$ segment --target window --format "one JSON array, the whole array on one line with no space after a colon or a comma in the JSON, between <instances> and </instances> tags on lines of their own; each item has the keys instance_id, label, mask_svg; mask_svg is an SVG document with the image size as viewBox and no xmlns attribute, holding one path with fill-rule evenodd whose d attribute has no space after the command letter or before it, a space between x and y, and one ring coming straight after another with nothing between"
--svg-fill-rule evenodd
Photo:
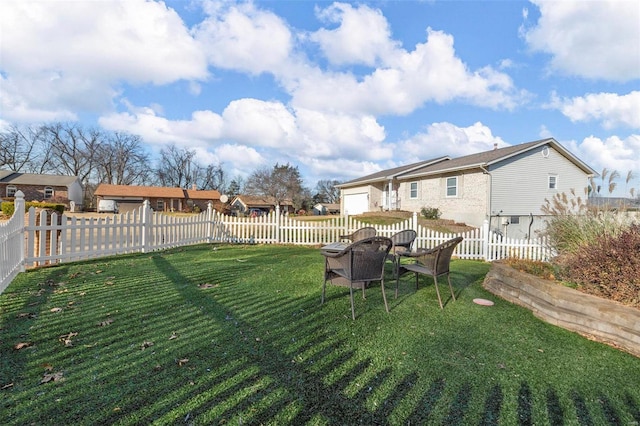
<instances>
[{"instance_id":1,"label":"window","mask_svg":"<svg viewBox=\"0 0 640 426\"><path fill-rule=\"evenodd\" d=\"M548 188L553 190L557 189L557 176L555 175L550 175L548 178Z\"/></svg>"},{"instance_id":2,"label":"window","mask_svg":"<svg viewBox=\"0 0 640 426\"><path fill-rule=\"evenodd\" d=\"M509 221L511 225L512 224L519 224L520 222L520 217L518 216L511 216Z\"/></svg>"},{"instance_id":3,"label":"window","mask_svg":"<svg viewBox=\"0 0 640 426\"><path fill-rule=\"evenodd\" d=\"M163 199L158 199L157 202L157 211L164 211L164 206L165 204Z\"/></svg>"},{"instance_id":4,"label":"window","mask_svg":"<svg viewBox=\"0 0 640 426\"><path fill-rule=\"evenodd\" d=\"M44 190L44 197L45 199L49 199L53 197L54 195L54 191L52 187L45 187Z\"/></svg>"},{"instance_id":5,"label":"window","mask_svg":"<svg viewBox=\"0 0 640 426\"><path fill-rule=\"evenodd\" d=\"M9 197L15 197L15 192L16 194L17 190L16 186L12 185L8 185L6 188L6 196Z\"/></svg>"},{"instance_id":6,"label":"window","mask_svg":"<svg viewBox=\"0 0 640 426\"><path fill-rule=\"evenodd\" d=\"M411 182L410 185L410 197L411 199L415 199L418 198L418 183L416 182Z\"/></svg>"},{"instance_id":7,"label":"window","mask_svg":"<svg viewBox=\"0 0 640 426\"><path fill-rule=\"evenodd\" d=\"M456 197L458 192L457 189L457 183L458 185L457 177L450 177L446 179L446 196L449 197Z\"/></svg>"}]
</instances>

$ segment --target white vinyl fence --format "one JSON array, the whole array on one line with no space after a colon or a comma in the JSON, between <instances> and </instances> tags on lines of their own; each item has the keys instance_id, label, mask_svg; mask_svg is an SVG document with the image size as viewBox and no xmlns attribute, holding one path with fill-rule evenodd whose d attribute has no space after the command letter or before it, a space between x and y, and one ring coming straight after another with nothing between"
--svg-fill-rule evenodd
<instances>
[{"instance_id":1,"label":"white vinyl fence","mask_svg":"<svg viewBox=\"0 0 640 426\"><path fill-rule=\"evenodd\" d=\"M24 215L24 199L20 190L16 195L14 216L7 222L0 225L0 293L5 289L18 272L33 267L127 253L146 252L199 243L289 244L320 246L339 240L341 236L368 225L348 216L327 216L320 220L302 220L275 212L257 218L235 217L221 214L211 208L198 215L182 217L153 212L147 201L139 210L123 214L89 218L70 217L46 210L29 209L28 215ZM490 232L486 222L483 227L461 234L465 239L457 246L455 254L458 258L491 261L508 257L545 260L549 257L546 243L542 240L517 240L500 237ZM398 224L375 226L379 235L390 236L404 229L414 229L418 234L413 248L430 248L458 235L436 232L418 224L417 213L412 217Z\"/></svg>"}]
</instances>

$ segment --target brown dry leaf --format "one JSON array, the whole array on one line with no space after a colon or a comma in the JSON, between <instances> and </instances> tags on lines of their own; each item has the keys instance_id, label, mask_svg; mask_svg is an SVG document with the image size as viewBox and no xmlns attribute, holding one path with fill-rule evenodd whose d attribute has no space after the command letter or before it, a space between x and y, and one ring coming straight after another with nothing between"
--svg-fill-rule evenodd
<instances>
[{"instance_id":1,"label":"brown dry leaf","mask_svg":"<svg viewBox=\"0 0 640 426\"><path fill-rule=\"evenodd\" d=\"M107 282L106 280L105 285L110 286L114 285L114 282L110 280L108 281Z\"/></svg>"},{"instance_id":2,"label":"brown dry leaf","mask_svg":"<svg viewBox=\"0 0 640 426\"><path fill-rule=\"evenodd\" d=\"M14 345L14 349L16 350L20 350L31 346L33 344L30 342L21 342Z\"/></svg>"},{"instance_id":3,"label":"brown dry leaf","mask_svg":"<svg viewBox=\"0 0 640 426\"><path fill-rule=\"evenodd\" d=\"M52 371L53 369L53 365L49 364L50 363L46 363L41 365L44 369L46 371Z\"/></svg>"},{"instance_id":4,"label":"brown dry leaf","mask_svg":"<svg viewBox=\"0 0 640 426\"><path fill-rule=\"evenodd\" d=\"M98 274L99 274L103 272L102 270L97 270L93 273Z\"/></svg>"},{"instance_id":5,"label":"brown dry leaf","mask_svg":"<svg viewBox=\"0 0 640 426\"><path fill-rule=\"evenodd\" d=\"M49 312L56 313L62 312L62 308L56 307L49 310L51 311Z\"/></svg>"},{"instance_id":6,"label":"brown dry leaf","mask_svg":"<svg viewBox=\"0 0 640 426\"><path fill-rule=\"evenodd\" d=\"M169 340L177 339L178 337L178 336L174 331L171 336L170 335Z\"/></svg>"},{"instance_id":7,"label":"brown dry leaf","mask_svg":"<svg viewBox=\"0 0 640 426\"><path fill-rule=\"evenodd\" d=\"M58 381L62 381L64 379L63 372L58 372L54 373L45 373L42 380L41 380L40 384L42 384L53 381L54 382Z\"/></svg>"},{"instance_id":8,"label":"brown dry leaf","mask_svg":"<svg viewBox=\"0 0 640 426\"><path fill-rule=\"evenodd\" d=\"M99 323L98 326L107 326L113 323L114 321L113 319L109 318Z\"/></svg>"},{"instance_id":9,"label":"brown dry leaf","mask_svg":"<svg viewBox=\"0 0 640 426\"><path fill-rule=\"evenodd\" d=\"M10 388L14 386L14 384L13 383L9 383L5 385L4 384L1 388L0 386L0 390L5 390Z\"/></svg>"},{"instance_id":10,"label":"brown dry leaf","mask_svg":"<svg viewBox=\"0 0 640 426\"><path fill-rule=\"evenodd\" d=\"M154 343L150 341L144 341L141 346L142 351L143 350L150 347L154 345Z\"/></svg>"},{"instance_id":11,"label":"brown dry leaf","mask_svg":"<svg viewBox=\"0 0 640 426\"><path fill-rule=\"evenodd\" d=\"M216 285L209 283L204 283L198 286L201 289L205 289L214 288L219 286L218 284L214 284Z\"/></svg>"},{"instance_id":12,"label":"brown dry leaf","mask_svg":"<svg viewBox=\"0 0 640 426\"><path fill-rule=\"evenodd\" d=\"M28 313L24 312L26 313L20 313L16 315L16 318L25 318L32 319L37 318L37 315L34 313Z\"/></svg>"},{"instance_id":13,"label":"brown dry leaf","mask_svg":"<svg viewBox=\"0 0 640 426\"><path fill-rule=\"evenodd\" d=\"M189 360L188 358L184 358L177 360L178 367L179 365L180 367L186 364Z\"/></svg>"},{"instance_id":14,"label":"brown dry leaf","mask_svg":"<svg viewBox=\"0 0 640 426\"><path fill-rule=\"evenodd\" d=\"M69 334L63 335L59 337L59 341L63 343L65 347L71 347L73 346L72 337L74 337L78 335L78 333L76 332L70 332Z\"/></svg>"}]
</instances>

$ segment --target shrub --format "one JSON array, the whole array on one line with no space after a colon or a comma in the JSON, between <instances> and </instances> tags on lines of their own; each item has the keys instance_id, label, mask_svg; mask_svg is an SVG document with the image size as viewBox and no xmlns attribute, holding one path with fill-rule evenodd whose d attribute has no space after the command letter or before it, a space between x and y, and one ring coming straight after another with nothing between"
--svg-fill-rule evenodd
<instances>
[{"instance_id":1,"label":"shrub","mask_svg":"<svg viewBox=\"0 0 640 426\"><path fill-rule=\"evenodd\" d=\"M578 284L580 289L588 293L620 302L632 306L640 307L640 243L640 224L634 224L617 235L603 234L594 241L594 243L581 245L575 252L562 255L557 258L558 264L562 267L563 275Z\"/></svg>"},{"instance_id":2,"label":"shrub","mask_svg":"<svg viewBox=\"0 0 640 426\"><path fill-rule=\"evenodd\" d=\"M30 207L34 207L42 209L49 209L56 210L58 214L63 214L65 209L65 205L63 204L51 203L32 201L25 203L25 212L29 210ZM1 207L3 214L10 217L13 216L15 210L15 206L14 202L10 202L4 201Z\"/></svg>"},{"instance_id":3,"label":"shrub","mask_svg":"<svg viewBox=\"0 0 640 426\"><path fill-rule=\"evenodd\" d=\"M421 210L421 214L424 218L429 219L435 220L440 218L442 213L441 212L437 207L423 207Z\"/></svg>"}]
</instances>

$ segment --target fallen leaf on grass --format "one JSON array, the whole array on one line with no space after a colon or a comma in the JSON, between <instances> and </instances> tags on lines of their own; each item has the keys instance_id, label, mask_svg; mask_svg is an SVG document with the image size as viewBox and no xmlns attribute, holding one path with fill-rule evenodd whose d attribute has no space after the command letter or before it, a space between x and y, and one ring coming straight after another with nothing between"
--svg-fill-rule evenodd
<instances>
[{"instance_id":1,"label":"fallen leaf on grass","mask_svg":"<svg viewBox=\"0 0 640 426\"><path fill-rule=\"evenodd\" d=\"M62 308L56 307L49 310L51 311L49 312L56 313L62 312Z\"/></svg>"},{"instance_id":2,"label":"fallen leaf on grass","mask_svg":"<svg viewBox=\"0 0 640 426\"><path fill-rule=\"evenodd\" d=\"M25 318L32 319L37 318L37 315L34 313L20 313L16 315L16 318L20 319L21 318Z\"/></svg>"},{"instance_id":3,"label":"fallen leaf on grass","mask_svg":"<svg viewBox=\"0 0 640 426\"><path fill-rule=\"evenodd\" d=\"M144 341L141 346L142 351L143 350L150 347L154 345L154 343L150 341Z\"/></svg>"},{"instance_id":4,"label":"fallen leaf on grass","mask_svg":"<svg viewBox=\"0 0 640 426\"><path fill-rule=\"evenodd\" d=\"M78 333L76 332L70 332L69 334L63 335L59 337L59 341L63 343L65 347L71 347L73 346L72 337L74 337L78 335Z\"/></svg>"},{"instance_id":5,"label":"fallen leaf on grass","mask_svg":"<svg viewBox=\"0 0 640 426\"><path fill-rule=\"evenodd\" d=\"M174 332L169 338L169 340L172 340L178 338L178 335Z\"/></svg>"},{"instance_id":6,"label":"fallen leaf on grass","mask_svg":"<svg viewBox=\"0 0 640 426\"><path fill-rule=\"evenodd\" d=\"M198 286L201 289L205 289L218 287L220 285L216 284L205 283Z\"/></svg>"},{"instance_id":7,"label":"fallen leaf on grass","mask_svg":"<svg viewBox=\"0 0 640 426\"><path fill-rule=\"evenodd\" d=\"M14 349L16 350L20 350L31 346L33 344L30 342L21 342L14 345Z\"/></svg>"},{"instance_id":8,"label":"fallen leaf on grass","mask_svg":"<svg viewBox=\"0 0 640 426\"><path fill-rule=\"evenodd\" d=\"M180 367L186 364L189 360L188 358L185 358L177 360L178 367L179 365Z\"/></svg>"},{"instance_id":9,"label":"fallen leaf on grass","mask_svg":"<svg viewBox=\"0 0 640 426\"><path fill-rule=\"evenodd\" d=\"M99 323L98 326L107 326L113 323L114 321L113 319L109 318Z\"/></svg>"},{"instance_id":10,"label":"fallen leaf on grass","mask_svg":"<svg viewBox=\"0 0 640 426\"><path fill-rule=\"evenodd\" d=\"M43 378L40 383L41 384L47 383L53 381L53 382L60 381L64 380L63 373L64 372L57 372L55 373L50 373L52 374L46 373L44 374Z\"/></svg>"},{"instance_id":11,"label":"fallen leaf on grass","mask_svg":"<svg viewBox=\"0 0 640 426\"><path fill-rule=\"evenodd\" d=\"M9 383L5 385L3 385L0 389L1 390L5 390L10 388L14 386L14 384L13 383Z\"/></svg>"}]
</instances>

